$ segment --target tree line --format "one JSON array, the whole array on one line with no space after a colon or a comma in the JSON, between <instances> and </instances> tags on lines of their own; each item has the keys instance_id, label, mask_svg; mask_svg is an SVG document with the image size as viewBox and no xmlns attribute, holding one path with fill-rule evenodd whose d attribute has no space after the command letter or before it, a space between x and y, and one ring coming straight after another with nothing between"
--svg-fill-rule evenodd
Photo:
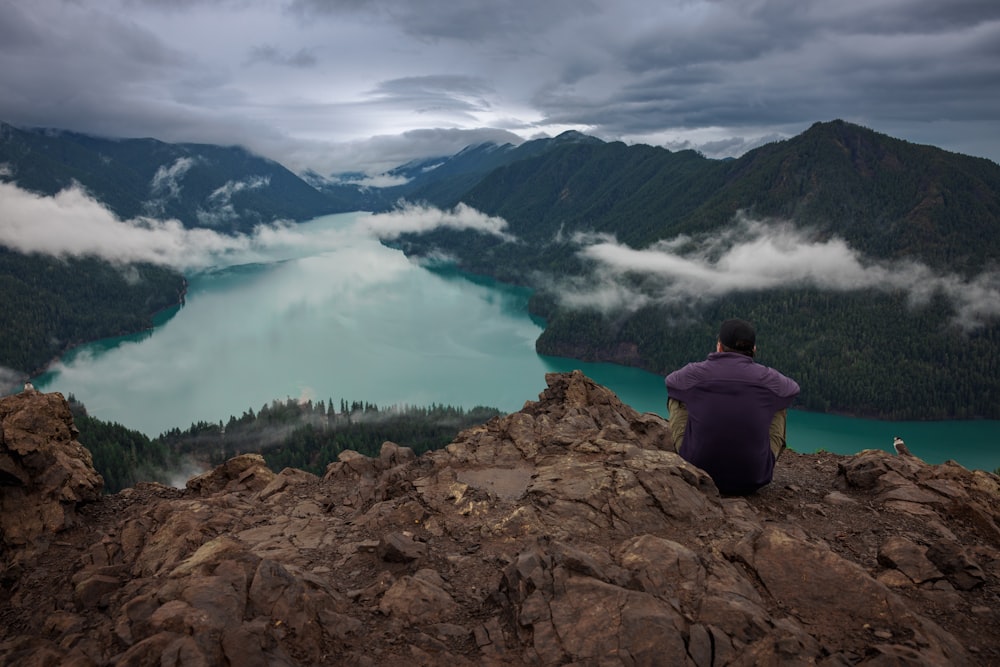
<instances>
[{"instance_id":1,"label":"tree line","mask_svg":"<svg viewBox=\"0 0 1000 667\"><path fill-rule=\"evenodd\" d=\"M28 375L33 373L75 345L98 339L136 333L152 327L154 314L179 303L187 286L182 275L166 268L148 264L115 265L92 257L62 258L18 253L0 246L0 335L0 366Z\"/></svg>"},{"instance_id":2,"label":"tree line","mask_svg":"<svg viewBox=\"0 0 1000 667\"><path fill-rule=\"evenodd\" d=\"M292 467L321 475L343 450L352 450L371 457L377 456L384 441L391 441L410 448L419 454L448 445L461 430L483 423L501 414L496 408L482 407L467 409L446 405L380 407L373 403L343 400L335 404L332 400L322 401L275 400L255 412L252 408L223 422L196 422L183 429L175 427L154 438L116 423L103 421L88 414L85 407L71 395L68 399L80 434L78 439L93 455L95 469L104 477L106 492L113 493L142 481L154 481L169 485L179 470L214 467L234 456L245 453L261 453L272 471Z\"/></svg>"},{"instance_id":3,"label":"tree line","mask_svg":"<svg viewBox=\"0 0 1000 667\"><path fill-rule=\"evenodd\" d=\"M995 320L976 329L964 330L954 322L955 311L946 297L940 294L921 305L913 304L905 293L873 290L839 293L806 288L774 292L745 292L702 303L650 306L626 315L608 316L595 310L559 309L552 297L540 296L531 303L547 317L546 328L536 344L539 353L632 364L663 375L713 352L720 322L736 316L753 321L758 331L758 361L793 377L802 387L798 406L808 410L891 420L1000 419L1000 321ZM622 349L636 351L638 358L620 358Z\"/></svg>"}]
</instances>

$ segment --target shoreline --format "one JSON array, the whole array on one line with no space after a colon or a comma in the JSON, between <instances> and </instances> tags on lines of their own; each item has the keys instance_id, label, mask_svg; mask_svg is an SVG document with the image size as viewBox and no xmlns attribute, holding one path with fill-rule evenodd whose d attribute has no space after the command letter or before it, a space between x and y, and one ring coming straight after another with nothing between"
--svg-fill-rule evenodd
<instances>
[{"instance_id":1,"label":"shoreline","mask_svg":"<svg viewBox=\"0 0 1000 667\"><path fill-rule=\"evenodd\" d=\"M137 331L124 332L117 335L85 340L79 340L69 343L56 355L40 367L35 369L27 374L22 375L19 381L22 384L49 371L53 365L75 349L86 345L113 338L133 336L156 330L156 322ZM181 309L185 304L189 284L186 277L182 275L182 287L176 303L158 309L148 314L151 322L158 316L174 308Z\"/></svg>"}]
</instances>

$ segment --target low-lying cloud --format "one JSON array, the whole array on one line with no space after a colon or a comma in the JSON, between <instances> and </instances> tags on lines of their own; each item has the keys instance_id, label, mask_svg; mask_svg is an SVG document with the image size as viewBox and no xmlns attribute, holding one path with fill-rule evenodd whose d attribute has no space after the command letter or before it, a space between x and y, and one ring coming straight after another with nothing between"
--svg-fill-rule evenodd
<instances>
[{"instance_id":1,"label":"low-lying cloud","mask_svg":"<svg viewBox=\"0 0 1000 667\"><path fill-rule=\"evenodd\" d=\"M514 241L515 237L507 232L507 222L503 218L486 215L460 202L455 208L447 211L428 206L423 206L410 204L390 212L371 216L366 223L371 232L381 239L390 240L397 238L402 234L427 232L439 228L474 231L495 236L505 241Z\"/></svg>"},{"instance_id":2,"label":"low-lying cloud","mask_svg":"<svg viewBox=\"0 0 1000 667\"><path fill-rule=\"evenodd\" d=\"M596 309L606 312L633 311L648 305L671 304L718 298L734 292L800 287L842 291L870 289L905 292L914 304L925 303L933 294L942 293L955 305L957 323L969 329L1000 315L1000 271L985 271L971 278L936 271L918 261L881 261L867 258L839 237L823 238L789 224L740 218L725 230L703 238L683 236L662 240L644 249L630 248L608 235L574 234L571 240L580 246L579 254L594 264L587 276L548 279L549 286L567 307ZM364 234L390 241L405 233L421 233L437 229L470 230L496 237L505 242L517 242L504 219L487 215L461 203L450 211L412 204L387 213L359 216L353 228L305 231L295 224L279 222L257 226L251 234L228 235L207 228L187 229L179 221L144 218L122 221L77 185L49 197L22 190L12 183L0 183L0 244L22 253L37 253L60 257L94 256L122 265L144 261L185 271L313 254L342 243L345 234ZM231 183L217 191L220 202L245 187L261 187L264 183Z\"/></svg>"},{"instance_id":3,"label":"low-lying cloud","mask_svg":"<svg viewBox=\"0 0 1000 667\"><path fill-rule=\"evenodd\" d=\"M241 217L232 202L233 195L242 191L265 188L270 184L270 176L252 176L246 179L238 181L231 180L215 190L208 196L205 207L200 207L196 213L199 223L205 226L218 226L236 221Z\"/></svg>"},{"instance_id":4,"label":"low-lying cloud","mask_svg":"<svg viewBox=\"0 0 1000 667\"><path fill-rule=\"evenodd\" d=\"M507 223L502 219L485 215L465 205L446 211L428 207L410 206L388 213L376 215L360 215L354 227L307 231L294 223L282 222L256 226L251 234L226 234L207 228L185 228L179 221L144 218L122 221L77 184L50 197L22 190L13 183L0 183L0 244L22 253L36 253L59 257L95 256L118 264L145 262L168 266L182 271L303 256L338 247L347 235L360 233L384 239L393 239L406 232L425 232L439 227L473 230L511 240L506 231ZM229 183L213 193L212 201L224 205L232 194L242 189L265 186L266 179Z\"/></svg>"},{"instance_id":5,"label":"low-lying cloud","mask_svg":"<svg viewBox=\"0 0 1000 667\"><path fill-rule=\"evenodd\" d=\"M803 287L840 291L872 289L906 292L913 304L924 303L936 293L944 293L955 305L957 322L967 328L978 326L986 319L1000 316L1000 272L984 272L968 280L955 274L940 274L918 261L885 262L868 259L839 237L819 239L809 232L786 223L766 222L741 217L728 229L703 239L681 236L658 242L644 249L631 248L606 235L575 235L574 240L581 245L579 255L592 261L596 270L587 277L558 281L554 288L566 306L595 308L606 312L635 310L648 305L717 298L734 292Z\"/></svg>"},{"instance_id":6,"label":"low-lying cloud","mask_svg":"<svg viewBox=\"0 0 1000 667\"><path fill-rule=\"evenodd\" d=\"M214 258L234 252L244 252L250 249L251 241L247 236L229 237L204 229L186 229L178 220L158 220L146 218L123 222L78 186L72 186L50 197L25 191L10 183L0 183L0 218L5 222L0 228L0 244L22 253L37 253L61 257L95 256L117 263L147 262L186 269L210 265Z\"/></svg>"}]
</instances>

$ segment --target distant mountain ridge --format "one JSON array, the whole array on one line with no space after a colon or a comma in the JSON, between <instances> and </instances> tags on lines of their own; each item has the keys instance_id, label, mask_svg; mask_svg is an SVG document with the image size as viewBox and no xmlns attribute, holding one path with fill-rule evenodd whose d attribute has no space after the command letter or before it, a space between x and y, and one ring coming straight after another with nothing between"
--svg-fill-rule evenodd
<instances>
[{"instance_id":1,"label":"distant mountain ridge","mask_svg":"<svg viewBox=\"0 0 1000 667\"><path fill-rule=\"evenodd\" d=\"M914 144L839 120L816 124L797 137L763 146L735 160L710 160L697 153L613 142L551 140L545 150L494 169L459 199L486 214L503 217L520 243L506 243L488 235L445 229L403 236L398 243L407 253L453 256L462 269L537 288L532 310L546 319L546 328L535 346L540 353L637 366L661 375L705 354L720 320L738 315L758 323L765 352L762 362L782 369L803 384L802 404L809 409L892 419L1000 418L1000 317L988 316L972 331L960 331L953 323L957 313L948 296L927 285L934 298L916 303L905 286L885 290L873 285L834 292L805 284L766 289L748 285L719 297L665 300L658 284L637 273L623 289L641 291L653 303L632 311L624 305L610 313L586 305L566 306L553 282L593 271L574 239L576 232L606 234L638 250L660 241L733 236L738 215L793 225L819 242L839 237L865 261L916 263L952 280L995 275L1000 255L1000 166L991 161Z\"/></svg>"},{"instance_id":2,"label":"distant mountain ridge","mask_svg":"<svg viewBox=\"0 0 1000 667\"><path fill-rule=\"evenodd\" d=\"M23 189L50 195L77 183L124 220L144 216L160 219L176 218L189 227L209 227L225 233L247 232L255 225L281 219L301 221L325 214L356 210L355 187L321 193L281 165L236 146L226 147L203 144L171 144L152 139L108 139L55 130L24 130L0 123L0 164L6 165L4 180L15 182Z\"/></svg>"},{"instance_id":3,"label":"distant mountain ridge","mask_svg":"<svg viewBox=\"0 0 1000 667\"><path fill-rule=\"evenodd\" d=\"M401 199L449 208L463 202L487 214L504 217L517 237L534 244L547 243L562 230L608 232L636 248L679 234L701 233L727 226L738 212L789 220L824 235L838 235L860 251L875 258L917 258L931 266L974 272L1000 256L1000 236L992 232L1000 225L1000 167L995 162L918 145L839 120L816 124L796 137L763 146L733 160L712 160L698 153L605 141L572 131L551 139L531 140L518 146L487 143L470 146L454 155L425 158L401 165L385 174L406 181L389 187L363 186L340 179L295 174L279 164L238 147L166 143L153 139L109 139L56 130L27 130L0 123L0 179L48 196L77 182L124 220L137 217L176 218L189 227L207 227L228 233L249 231L253 226L282 219L299 221L330 213L391 208ZM481 270L492 261L491 238L454 240L468 234L444 232L411 239L414 251L429 243L466 246Z\"/></svg>"},{"instance_id":4,"label":"distant mountain ridge","mask_svg":"<svg viewBox=\"0 0 1000 667\"><path fill-rule=\"evenodd\" d=\"M880 259L917 258L930 266L970 273L981 269L1000 256L1000 166L991 161L906 142L844 121L817 123L799 136L760 147L735 160L710 160L693 151L672 152L661 148L602 141L568 142L551 141L543 150L525 154L493 170L459 198L427 196L432 203L448 207L460 200L485 213L506 218L513 233L530 244L548 244L562 229L613 233L621 241L637 248L682 234L706 233L729 225L738 211L762 218L778 218L811 228L820 236L838 235L864 254ZM474 263L473 270L484 270L492 260L508 266L512 257L493 258L492 238L470 239L468 234L441 231L425 239L459 251L462 260ZM555 257L546 256L528 265L547 264ZM414 236L414 251L422 244Z\"/></svg>"}]
</instances>

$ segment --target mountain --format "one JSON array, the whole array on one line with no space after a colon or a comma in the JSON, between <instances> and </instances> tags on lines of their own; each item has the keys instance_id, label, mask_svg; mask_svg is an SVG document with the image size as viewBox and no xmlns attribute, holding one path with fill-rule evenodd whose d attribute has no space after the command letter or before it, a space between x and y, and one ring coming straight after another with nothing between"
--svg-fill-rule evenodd
<instances>
[{"instance_id":1,"label":"mountain","mask_svg":"<svg viewBox=\"0 0 1000 667\"><path fill-rule=\"evenodd\" d=\"M356 188L342 188L322 193L276 162L253 155L242 148L194 144L169 144L152 139L108 139L55 130L24 130L0 122L0 179L32 192L51 195L77 183L121 219L144 217L177 219L189 227L207 227L225 233L248 232L258 224L281 219L302 220L329 213L355 209ZM187 286L182 275L171 269L150 265L117 266L94 258L70 259L18 254L0 246L0 309L5 319L0 342L0 385L16 384L73 346L91 340L139 332L151 328L153 314L179 303Z\"/></svg>"},{"instance_id":2,"label":"mountain","mask_svg":"<svg viewBox=\"0 0 1000 667\"><path fill-rule=\"evenodd\" d=\"M458 199L474 208L507 221L516 244L476 232L444 229L403 236L397 243L409 254L451 255L463 270L537 288L532 310L547 322L536 347L539 353L634 365L662 375L709 352L720 321L729 317L744 317L758 324L763 361L800 380L802 405L808 409L891 419L1000 418L1000 323L995 304L971 301L984 286L994 284L1000 253L1000 166L993 162L906 142L842 121L816 124L796 138L763 146L735 160L710 160L694 152L602 141L550 141L543 151L493 170ZM852 290L789 282L780 288L747 284L720 296L682 294L654 274L625 275L611 285L595 285L602 276L591 261L581 257L576 234L605 234L637 250L665 240L677 247L675 256L703 263L741 242L739 217L790 224L815 243L841 238L865 266L894 264L914 278L891 289L869 283ZM603 290L604 304L568 303L562 292L588 282ZM984 313L973 325L962 321L967 311ZM964 292L943 289L970 280ZM844 265L845 274L860 267Z\"/></svg>"},{"instance_id":3,"label":"mountain","mask_svg":"<svg viewBox=\"0 0 1000 667\"><path fill-rule=\"evenodd\" d=\"M777 460L774 483L746 498L721 497L709 476L662 447L667 430L662 418L637 413L578 372L546 376L547 388L520 411L463 431L448 447L418 456L403 443L386 442L374 458L345 450L319 476L288 467L275 474L258 455L240 454L178 489L148 483L105 496L87 450L77 441L71 412L60 394L21 393L0 400L0 663L12 665L492 665L996 665L1000 658L1000 479L989 473L871 450L852 456L785 453Z\"/></svg>"},{"instance_id":4,"label":"mountain","mask_svg":"<svg viewBox=\"0 0 1000 667\"><path fill-rule=\"evenodd\" d=\"M756 149L735 160L710 160L693 151L674 152L646 145L628 146L619 142L549 140L544 150L496 168L458 199L485 213L506 218L513 233L530 247L521 260L505 255L502 263L517 262L525 270L544 267L546 261L562 259L571 250L552 240L575 231L612 233L622 242L638 248L683 234L704 234L729 226L739 211L758 218L778 218L814 231L818 237L837 235L866 255L882 259L917 259L933 267L966 273L978 271L1000 258L1000 238L993 232L1000 224L1000 166L991 161L906 142L842 121L815 124L801 135ZM457 251L461 260L484 270L494 254L516 249L495 249L495 239L470 239L468 234L444 232L423 239ZM548 248L539 258L531 253L541 245ZM453 199L430 201L439 205L454 205ZM414 251L422 244L413 236Z\"/></svg>"},{"instance_id":5,"label":"mountain","mask_svg":"<svg viewBox=\"0 0 1000 667\"><path fill-rule=\"evenodd\" d=\"M44 366L76 345L101 338L108 338L141 332L152 328L154 315L181 303L187 287L184 277L175 271L151 264L115 265L93 258L62 258L16 253L0 245L0 311L4 318L0 336L0 393L19 385L28 377L43 370Z\"/></svg>"},{"instance_id":6,"label":"mountain","mask_svg":"<svg viewBox=\"0 0 1000 667\"><path fill-rule=\"evenodd\" d=\"M0 165L4 166L2 178L32 192L51 195L76 183L125 220L145 216L161 219L174 218L189 227L209 227L225 233L248 232L256 225L282 219L299 221L331 213L357 210L357 188L346 186L319 191L281 165L240 148L198 144L169 144L153 139L108 139L55 130L26 130L0 123Z\"/></svg>"},{"instance_id":7,"label":"mountain","mask_svg":"<svg viewBox=\"0 0 1000 667\"><path fill-rule=\"evenodd\" d=\"M454 155L413 161L388 174L401 183L384 189L307 173L303 179L273 162L232 147L164 143L150 139L110 140L51 130L22 130L0 124L0 178L38 192L52 193L77 181L124 219L142 215L176 217L186 224L235 233L278 218L300 220L324 213L360 209L385 210L404 200L449 208L461 203L506 220L517 243L472 231L438 230L402 236L392 243L411 255L452 256L461 270L535 288L531 311L547 325L536 346L539 353L633 365L661 375L705 354L722 319L740 315L759 325L762 363L778 367L802 384L801 406L811 410L893 419L1000 418L1000 320L994 298L1000 249L1000 167L994 162L917 145L839 120L815 124L799 136L765 145L737 159L711 160L695 152L603 141L577 132L513 145L479 144ZM706 262L733 248L746 232L742 219L782 224L815 244L841 240L859 259L842 258L844 269L898 271L910 282L830 288L792 281L779 288L746 284L725 294L685 294L650 273L624 273L608 286L593 260L581 256L580 236L600 234L634 250L668 242L682 261ZM28 338L5 331L0 340L0 365L25 373L59 353L67 343L104 335L101 327L88 326L44 339L58 344L27 352ZM10 320L41 322L60 309L58 296L21 297L14 287L25 277L8 274L0 305ZM143 312L145 317L178 293L168 279ZM582 285L602 295L572 302L564 294ZM22 263L35 283L45 277L42 261ZM113 319L128 320L125 305ZM135 304L136 293L120 301Z\"/></svg>"}]
</instances>

